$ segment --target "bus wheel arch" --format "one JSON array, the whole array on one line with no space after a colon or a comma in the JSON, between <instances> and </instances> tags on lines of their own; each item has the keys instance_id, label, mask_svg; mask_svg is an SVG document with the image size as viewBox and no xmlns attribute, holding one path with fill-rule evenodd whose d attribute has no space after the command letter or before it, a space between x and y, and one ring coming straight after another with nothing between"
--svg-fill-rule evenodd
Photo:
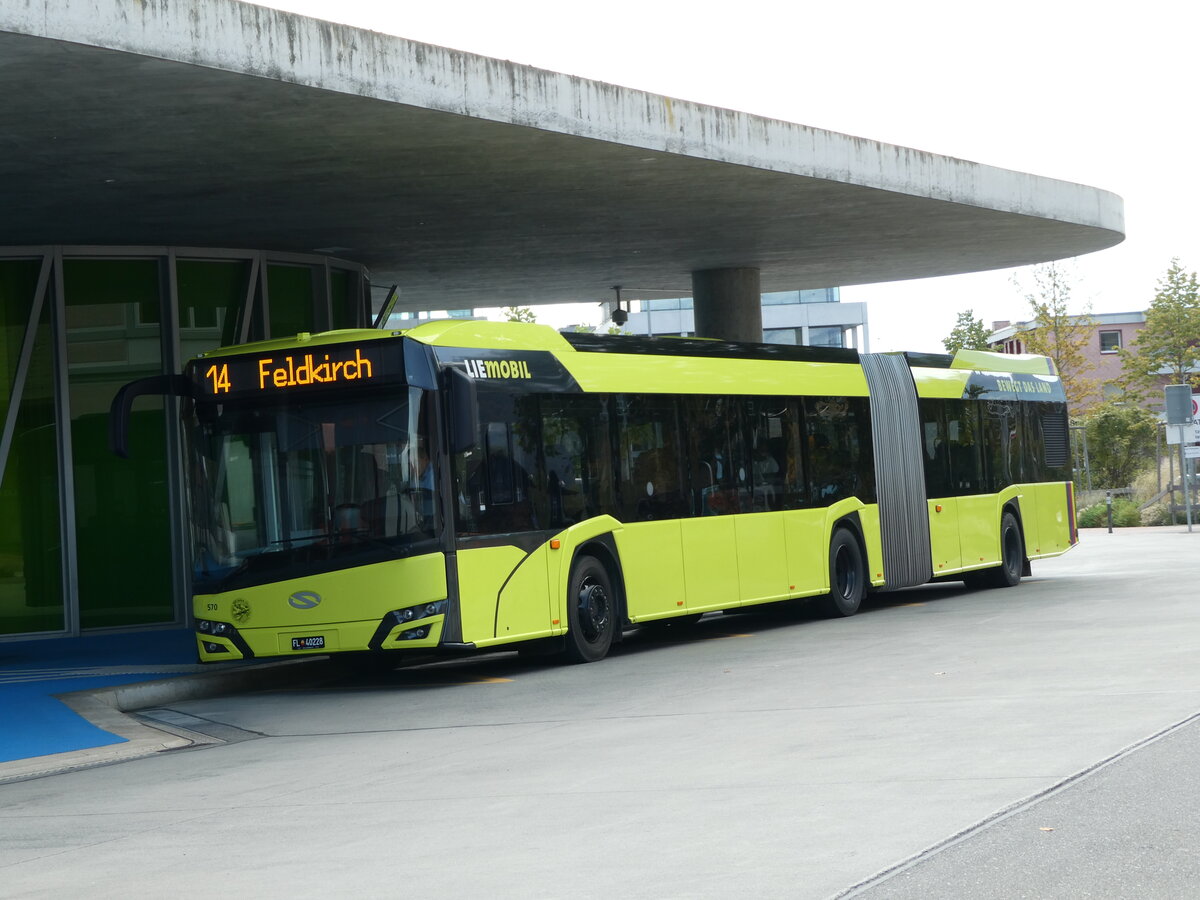
<instances>
[{"instance_id":1,"label":"bus wheel arch","mask_svg":"<svg viewBox=\"0 0 1200 900\"><path fill-rule=\"evenodd\" d=\"M831 530L829 544L829 592L820 601L821 610L830 618L847 617L857 614L867 593L868 575L866 561L866 550L861 528L856 514L851 514L836 521Z\"/></svg>"},{"instance_id":2,"label":"bus wheel arch","mask_svg":"<svg viewBox=\"0 0 1200 900\"><path fill-rule=\"evenodd\" d=\"M597 661L607 655L612 645L619 642L625 617L624 591L619 562L614 549L600 538L581 545L574 553L567 583L566 612L567 632L565 636L564 657L568 662L580 663Z\"/></svg>"}]
</instances>

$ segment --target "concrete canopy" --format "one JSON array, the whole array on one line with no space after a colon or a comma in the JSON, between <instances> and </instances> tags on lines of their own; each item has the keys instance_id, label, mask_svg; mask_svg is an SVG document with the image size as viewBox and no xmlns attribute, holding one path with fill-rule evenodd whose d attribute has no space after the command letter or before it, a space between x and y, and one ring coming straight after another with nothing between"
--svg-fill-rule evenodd
<instances>
[{"instance_id":1,"label":"concrete canopy","mask_svg":"<svg viewBox=\"0 0 1200 900\"><path fill-rule=\"evenodd\" d=\"M401 284L401 309L451 308L605 299L617 283L629 298L654 290L689 294L695 269L758 267L763 290L799 289L925 277L1029 264L1103 249L1123 239L1123 202L1109 192L572 77L226 0L0 0L0 209L0 245L103 244L242 247L328 253L368 264L376 282Z\"/></svg>"}]
</instances>

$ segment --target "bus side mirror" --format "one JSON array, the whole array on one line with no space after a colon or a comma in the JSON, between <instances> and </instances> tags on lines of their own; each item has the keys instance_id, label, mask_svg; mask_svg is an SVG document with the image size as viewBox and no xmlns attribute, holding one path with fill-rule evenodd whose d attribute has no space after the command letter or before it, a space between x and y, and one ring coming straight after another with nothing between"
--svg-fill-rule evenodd
<instances>
[{"instance_id":1,"label":"bus side mirror","mask_svg":"<svg viewBox=\"0 0 1200 900\"><path fill-rule=\"evenodd\" d=\"M194 396L191 382L183 375L174 374L153 376L133 381L121 387L115 396L110 407L109 428L109 445L112 452L122 458L129 458L128 447L128 430L133 400L140 396L147 395L172 395L184 397Z\"/></svg>"},{"instance_id":2,"label":"bus side mirror","mask_svg":"<svg viewBox=\"0 0 1200 900\"><path fill-rule=\"evenodd\" d=\"M479 445L479 423L477 390L475 381L461 369L452 368L447 371L446 380L449 402L450 453L455 454L462 453Z\"/></svg>"}]
</instances>

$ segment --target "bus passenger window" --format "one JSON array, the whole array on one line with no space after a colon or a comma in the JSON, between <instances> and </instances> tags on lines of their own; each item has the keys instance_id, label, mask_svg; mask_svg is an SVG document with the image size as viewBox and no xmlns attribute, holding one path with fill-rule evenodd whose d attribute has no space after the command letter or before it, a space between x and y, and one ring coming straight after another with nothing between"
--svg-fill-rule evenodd
<instances>
[{"instance_id":1,"label":"bus passenger window","mask_svg":"<svg viewBox=\"0 0 1200 900\"><path fill-rule=\"evenodd\" d=\"M454 475L459 531L469 534L497 534L544 528L548 517L547 491L538 474L542 469L540 444L541 438L536 395L515 395L502 392L481 390L479 394L482 446L457 455L454 462Z\"/></svg>"},{"instance_id":2,"label":"bus passenger window","mask_svg":"<svg viewBox=\"0 0 1200 900\"><path fill-rule=\"evenodd\" d=\"M848 497L856 497L866 503L875 502L876 493L870 418L868 400L863 397L807 397L803 399L811 505L826 506Z\"/></svg>"},{"instance_id":3,"label":"bus passenger window","mask_svg":"<svg viewBox=\"0 0 1200 900\"><path fill-rule=\"evenodd\" d=\"M982 453L978 405L976 400L946 400L945 404L951 487L955 495L973 495L986 492L983 484Z\"/></svg>"},{"instance_id":4,"label":"bus passenger window","mask_svg":"<svg viewBox=\"0 0 1200 900\"><path fill-rule=\"evenodd\" d=\"M682 485L679 431L676 404L673 398L631 395L619 395L615 398L621 475L621 508L619 517L626 521L640 521L675 518L686 515L687 505Z\"/></svg>"},{"instance_id":5,"label":"bus passenger window","mask_svg":"<svg viewBox=\"0 0 1200 900\"><path fill-rule=\"evenodd\" d=\"M773 511L785 508L785 494L788 481L788 458L794 452L789 449L788 418L790 401L783 399L749 400L747 406L751 449L752 511Z\"/></svg>"},{"instance_id":6,"label":"bus passenger window","mask_svg":"<svg viewBox=\"0 0 1200 900\"><path fill-rule=\"evenodd\" d=\"M551 527L560 528L599 515L601 511L611 511L611 456L608 431L607 405L603 396L583 396L575 397L546 396L542 398L542 418L548 486Z\"/></svg>"},{"instance_id":7,"label":"bus passenger window","mask_svg":"<svg viewBox=\"0 0 1200 900\"><path fill-rule=\"evenodd\" d=\"M736 447L737 417L729 397L691 396L683 399L682 404L688 439L692 515L703 516L730 514L741 511L740 487L743 480L739 477L745 470Z\"/></svg>"}]
</instances>

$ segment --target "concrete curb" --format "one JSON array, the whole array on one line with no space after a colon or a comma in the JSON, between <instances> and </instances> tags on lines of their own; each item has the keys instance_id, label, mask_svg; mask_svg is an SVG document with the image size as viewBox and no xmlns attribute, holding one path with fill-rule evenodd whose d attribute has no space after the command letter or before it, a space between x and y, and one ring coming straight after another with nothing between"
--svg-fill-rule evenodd
<instances>
[{"instance_id":1,"label":"concrete curb","mask_svg":"<svg viewBox=\"0 0 1200 900\"><path fill-rule=\"evenodd\" d=\"M131 711L241 691L270 689L277 687L314 684L333 676L327 656L306 659L244 665L233 668L62 694L55 697L88 722L125 740L121 743L0 763L0 784L146 757L159 752L219 741L209 737L152 726L143 720L124 714Z\"/></svg>"}]
</instances>

